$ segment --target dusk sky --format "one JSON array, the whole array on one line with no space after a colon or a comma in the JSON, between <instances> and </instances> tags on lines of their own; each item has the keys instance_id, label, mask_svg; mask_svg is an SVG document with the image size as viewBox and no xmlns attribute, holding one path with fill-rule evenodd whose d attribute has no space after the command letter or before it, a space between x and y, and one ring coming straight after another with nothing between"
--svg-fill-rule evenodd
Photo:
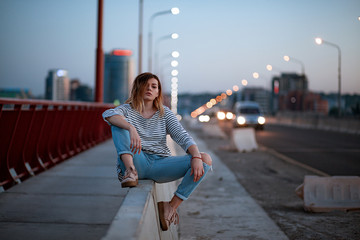
<instances>
[{"instance_id":1,"label":"dusk sky","mask_svg":"<svg viewBox=\"0 0 360 240\"><path fill-rule=\"evenodd\" d=\"M286 55L303 62L309 82L309 90L317 92L338 92L338 50L332 46L315 44L314 37L320 37L341 47L342 67L342 93L360 94L360 0L169 0L144 0L143 51L143 71L148 71L148 42L149 20L154 13L177 7L181 10L179 15L166 14L155 18L153 26L154 45L158 42L161 71L159 75L162 79L166 90L170 91L171 58L167 57L174 49L180 52L178 71L179 85L179 93L219 92L241 84L242 79L248 80L250 86L259 86L269 88L271 77L282 72L292 72L301 73L301 65L295 61L284 61L282 56ZM81 82L93 87L95 80L95 62L97 23L97 0L0 0L0 88L28 88L36 95L44 94L46 77L49 69L60 68L68 70L70 79L79 78ZM128 49L133 51L133 60L135 64L134 75L138 74L138 26L139 0L104 0L104 19L103 48L106 53L114 49ZM169 39L157 42L163 37L176 32L181 36L176 40ZM266 70L266 64L271 64L275 69L271 72ZM259 72L260 78L255 80L252 76L252 72Z\"/></svg>"}]
</instances>

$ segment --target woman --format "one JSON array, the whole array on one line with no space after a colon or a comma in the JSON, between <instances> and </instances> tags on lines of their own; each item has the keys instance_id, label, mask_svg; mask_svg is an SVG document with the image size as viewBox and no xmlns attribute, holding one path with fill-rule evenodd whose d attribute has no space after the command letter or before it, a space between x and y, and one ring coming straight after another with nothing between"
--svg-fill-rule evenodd
<instances>
[{"instance_id":1,"label":"woman","mask_svg":"<svg viewBox=\"0 0 360 240\"><path fill-rule=\"evenodd\" d=\"M178 215L176 210L183 200L186 200L202 180L212 164L211 157L205 153L200 153L197 146L194 141L181 125L176 117L168 107L162 105L163 98L159 78L155 75L151 73L141 73L134 81L130 97L125 104L119 106L113 109L106 110L103 114L104 120L109 123L111 127L113 140L117 151L118 157L117 171L122 187L135 187L138 183L138 178L143 179L150 179L160 183L168 182L183 178L174 195L170 202L159 202L158 204L160 221L162 230L166 231L171 223L178 224ZM167 134L189 154L182 156L171 156L170 150L166 144L166 136Z\"/></svg>"}]
</instances>

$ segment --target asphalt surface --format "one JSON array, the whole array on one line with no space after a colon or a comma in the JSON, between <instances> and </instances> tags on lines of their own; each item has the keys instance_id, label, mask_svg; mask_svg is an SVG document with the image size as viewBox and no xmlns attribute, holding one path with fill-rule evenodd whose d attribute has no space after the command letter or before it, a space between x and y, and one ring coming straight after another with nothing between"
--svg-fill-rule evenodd
<instances>
[{"instance_id":1,"label":"asphalt surface","mask_svg":"<svg viewBox=\"0 0 360 240\"><path fill-rule=\"evenodd\" d=\"M200 137L212 151L231 171L238 181L258 204L265 210L268 215L286 235L289 239L294 240L312 239L321 240L337 240L341 239L345 240L360 239L360 211L356 211L346 212L338 210L324 213L314 213L303 211L304 202L295 193L295 189L302 183L306 175L319 175L317 170L298 163L294 160L290 161L290 158L281 156L269 148L264 148L260 146L258 150L251 152L239 152L232 148L232 144L227 131L219 137L210 132L216 129L216 125L212 125L205 128L209 131L195 131L198 137ZM276 239L269 236L261 239ZM212 228L214 224L209 224L207 228ZM199 237L194 239L212 239ZM257 239L244 237L239 239ZM208 204L204 201L204 205Z\"/></svg>"},{"instance_id":2,"label":"asphalt surface","mask_svg":"<svg viewBox=\"0 0 360 240\"><path fill-rule=\"evenodd\" d=\"M360 135L322 130L308 129L295 127L276 125L267 125L264 131L256 131L256 137L258 144L262 145L275 150L280 153L297 161L305 164L317 169L330 175L356 176L360 176Z\"/></svg>"},{"instance_id":3,"label":"asphalt surface","mask_svg":"<svg viewBox=\"0 0 360 240\"><path fill-rule=\"evenodd\" d=\"M181 240L196 239L249 239L253 240L272 239L280 240L288 238L275 222L268 215L260 205L254 200L243 186L237 181L235 173L230 170L224 163L224 159L217 156L214 152L219 146L216 142L209 145L205 143L210 137L217 140L223 134L214 128L207 131L207 134L201 135L202 131L195 133L195 131L190 131L200 150L206 152L212 156L213 162L213 172L209 171L204 180L192 194L188 200L183 202L179 209L180 220L179 234ZM188 125L186 129L190 130Z\"/></svg>"}]
</instances>

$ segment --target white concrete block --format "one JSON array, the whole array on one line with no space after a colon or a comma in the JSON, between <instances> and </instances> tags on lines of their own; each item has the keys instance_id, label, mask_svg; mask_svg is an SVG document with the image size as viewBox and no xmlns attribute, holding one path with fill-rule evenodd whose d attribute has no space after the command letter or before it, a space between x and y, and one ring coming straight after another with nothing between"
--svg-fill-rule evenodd
<instances>
[{"instance_id":1,"label":"white concrete block","mask_svg":"<svg viewBox=\"0 0 360 240\"><path fill-rule=\"evenodd\" d=\"M337 176L329 177L309 176L305 176L304 181L303 188L304 210L312 212L329 212L335 210L341 210L345 211L354 210L360 210L360 176ZM301 195L301 187L296 190L296 191L299 196Z\"/></svg>"},{"instance_id":2,"label":"white concrete block","mask_svg":"<svg viewBox=\"0 0 360 240\"><path fill-rule=\"evenodd\" d=\"M255 136L255 130L252 128L239 128L233 130L232 138L232 142L235 147L236 147L238 151L243 152L253 151L257 149L258 147Z\"/></svg>"}]
</instances>

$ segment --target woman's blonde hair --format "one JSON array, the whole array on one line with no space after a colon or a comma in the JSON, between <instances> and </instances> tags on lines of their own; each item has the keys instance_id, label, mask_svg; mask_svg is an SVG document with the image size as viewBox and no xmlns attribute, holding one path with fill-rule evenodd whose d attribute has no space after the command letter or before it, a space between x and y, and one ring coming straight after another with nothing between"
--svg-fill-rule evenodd
<instances>
[{"instance_id":1,"label":"woman's blonde hair","mask_svg":"<svg viewBox=\"0 0 360 240\"><path fill-rule=\"evenodd\" d=\"M146 72L141 74L136 77L133 83L132 88L130 95L130 96L126 101L125 103L129 103L134 109L141 113L143 111L144 107L143 97L144 95L148 80L153 78L157 80L158 84L158 95L154 100L153 104L156 109L160 112L160 116L164 116L163 98L161 84L159 79L156 75L149 72Z\"/></svg>"}]
</instances>

